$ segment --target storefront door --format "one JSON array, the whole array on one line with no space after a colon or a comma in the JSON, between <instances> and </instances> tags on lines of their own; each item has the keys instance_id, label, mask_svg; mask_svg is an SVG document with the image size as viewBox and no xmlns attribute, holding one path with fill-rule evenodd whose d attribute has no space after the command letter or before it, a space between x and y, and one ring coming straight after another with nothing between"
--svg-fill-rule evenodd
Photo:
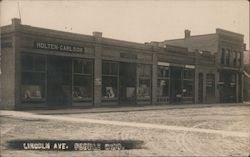
<instances>
[{"instance_id":1,"label":"storefront door","mask_svg":"<svg viewBox=\"0 0 250 157\"><path fill-rule=\"evenodd\" d=\"M71 59L69 58L50 56L49 58L48 56L48 62L47 81L47 104L50 106L63 106L70 105L72 100L72 73L72 66Z\"/></svg>"},{"instance_id":2,"label":"storefront door","mask_svg":"<svg viewBox=\"0 0 250 157\"><path fill-rule=\"evenodd\" d=\"M136 100L136 64L128 63L120 63L119 70L119 87L120 93L119 91L120 99L120 104L135 104Z\"/></svg>"},{"instance_id":3,"label":"storefront door","mask_svg":"<svg viewBox=\"0 0 250 157\"><path fill-rule=\"evenodd\" d=\"M181 103L182 99L182 74L183 68L177 67L171 67L170 74L171 81L170 84L170 99L171 103Z\"/></svg>"}]
</instances>

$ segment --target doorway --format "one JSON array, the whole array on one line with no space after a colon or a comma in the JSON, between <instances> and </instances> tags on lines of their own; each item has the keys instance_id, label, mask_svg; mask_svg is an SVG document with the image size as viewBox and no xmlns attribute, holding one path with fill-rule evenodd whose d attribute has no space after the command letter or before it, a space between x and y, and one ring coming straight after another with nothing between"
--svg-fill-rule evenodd
<instances>
[{"instance_id":1,"label":"doorway","mask_svg":"<svg viewBox=\"0 0 250 157\"><path fill-rule=\"evenodd\" d=\"M53 56L49 56L51 57L48 57L47 84L47 104L50 106L66 106L71 104L72 100L72 62L71 58Z\"/></svg>"},{"instance_id":2,"label":"doorway","mask_svg":"<svg viewBox=\"0 0 250 157\"><path fill-rule=\"evenodd\" d=\"M170 100L171 103L181 103L182 101L182 74L183 68L177 67L172 67L170 71Z\"/></svg>"},{"instance_id":3,"label":"doorway","mask_svg":"<svg viewBox=\"0 0 250 157\"><path fill-rule=\"evenodd\" d=\"M136 100L136 64L130 63L122 63L121 61L119 68L119 88L120 104L135 104Z\"/></svg>"}]
</instances>

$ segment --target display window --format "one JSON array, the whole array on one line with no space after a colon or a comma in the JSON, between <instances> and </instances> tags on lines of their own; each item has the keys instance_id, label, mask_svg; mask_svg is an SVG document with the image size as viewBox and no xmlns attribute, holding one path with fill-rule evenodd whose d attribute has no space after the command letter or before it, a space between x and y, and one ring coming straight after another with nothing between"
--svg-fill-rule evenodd
<instances>
[{"instance_id":1,"label":"display window","mask_svg":"<svg viewBox=\"0 0 250 157\"><path fill-rule=\"evenodd\" d=\"M194 69L189 69L187 68L183 70L183 87L182 94L183 92L183 97L193 97L194 95L194 75L195 73Z\"/></svg>"},{"instance_id":2,"label":"display window","mask_svg":"<svg viewBox=\"0 0 250 157\"><path fill-rule=\"evenodd\" d=\"M45 92L46 72L46 57L41 55L37 55L25 54L21 56L21 98L23 102L36 101L45 101Z\"/></svg>"},{"instance_id":3,"label":"display window","mask_svg":"<svg viewBox=\"0 0 250 157\"><path fill-rule=\"evenodd\" d=\"M119 72L118 70L119 64L115 62L105 61L103 61L102 64L102 99L109 100L118 100L118 80Z\"/></svg>"},{"instance_id":4,"label":"display window","mask_svg":"<svg viewBox=\"0 0 250 157\"><path fill-rule=\"evenodd\" d=\"M75 101L91 101L93 97L93 61L89 60L81 59L76 59L74 60L73 61L73 91L72 93L74 102Z\"/></svg>"},{"instance_id":5,"label":"display window","mask_svg":"<svg viewBox=\"0 0 250 157\"><path fill-rule=\"evenodd\" d=\"M169 74L170 72L169 67L165 66L158 66L158 71L157 69L158 74L157 87L157 101L160 102L168 102L169 100L169 91L170 87L169 80Z\"/></svg>"},{"instance_id":6,"label":"display window","mask_svg":"<svg viewBox=\"0 0 250 157\"><path fill-rule=\"evenodd\" d=\"M137 98L140 99L150 99L151 97L151 65L139 64L137 66L138 81L137 82Z\"/></svg>"}]
</instances>

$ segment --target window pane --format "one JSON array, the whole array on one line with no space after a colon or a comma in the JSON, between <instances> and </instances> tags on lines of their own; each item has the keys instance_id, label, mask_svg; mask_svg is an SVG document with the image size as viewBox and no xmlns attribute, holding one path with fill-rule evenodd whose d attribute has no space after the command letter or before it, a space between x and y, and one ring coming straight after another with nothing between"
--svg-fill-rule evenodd
<instances>
[{"instance_id":1,"label":"window pane","mask_svg":"<svg viewBox=\"0 0 250 157\"><path fill-rule=\"evenodd\" d=\"M184 79L193 79L194 77L194 70L192 69L184 69Z\"/></svg>"},{"instance_id":2,"label":"window pane","mask_svg":"<svg viewBox=\"0 0 250 157\"><path fill-rule=\"evenodd\" d=\"M233 61L233 65L236 66L237 62L237 53L234 51L232 54Z\"/></svg>"},{"instance_id":3,"label":"window pane","mask_svg":"<svg viewBox=\"0 0 250 157\"><path fill-rule=\"evenodd\" d=\"M226 51L226 65L229 65L230 61L230 50L228 48Z\"/></svg>"},{"instance_id":4,"label":"window pane","mask_svg":"<svg viewBox=\"0 0 250 157\"><path fill-rule=\"evenodd\" d=\"M102 97L105 98L115 98L119 97L117 95L118 88L117 90L117 79L118 81L117 77L103 76L102 79Z\"/></svg>"},{"instance_id":5,"label":"window pane","mask_svg":"<svg viewBox=\"0 0 250 157\"><path fill-rule=\"evenodd\" d=\"M184 80L183 84L184 82L183 87L183 94L185 98L185 96L188 97L192 97L193 95L193 81L189 81L185 80Z\"/></svg>"},{"instance_id":6,"label":"window pane","mask_svg":"<svg viewBox=\"0 0 250 157\"><path fill-rule=\"evenodd\" d=\"M35 57L28 55L22 55L22 61L21 62L22 66L22 70L33 70L34 67L33 60L34 62L33 58Z\"/></svg>"},{"instance_id":7,"label":"window pane","mask_svg":"<svg viewBox=\"0 0 250 157\"><path fill-rule=\"evenodd\" d=\"M21 81L22 79L21 94L22 100L28 101L29 100L38 100L44 98L45 94L45 75L44 73L26 72L22 72L22 76Z\"/></svg>"},{"instance_id":8,"label":"window pane","mask_svg":"<svg viewBox=\"0 0 250 157\"><path fill-rule=\"evenodd\" d=\"M238 65L241 65L241 53L239 51L237 54Z\"/></svg>"},{"instance_id":9,"label":"window pane","mask_svg":"<svg viewBox=\"0 0 250 157\"><path fill-rule=\"evenodd\" d=\"M225 53L225 49L223 48L222 47L221 58L221 64L224 64Z\"/></svg>"},{"instance_id":10,"label":"window pane","mask_svg":"<svg viewBox=\"0 0 250 157\"><path fill-rule=\"evenodd\" d=\"M77 75L75 73L74 78L74 82L73 95L74 99L91 98L92 96L92 78L91 76Z\"/></svg>"},{"instance_id":11,"label":"window pane","mask_svg":"<svg viewBox=\"0 0 250 157\"><path fill-rule=\"evenodd\" d=\"M34 57L35 61L34 60L35 64L35 70L40 71L44 71L45 69L45 57L43 56L36 56Z\"/></svg>"},{"instance_id":12,"label":"window pane","mask_svg":"<svg viewBox=\"0 0 250 157\"><path fill-rule=\"evenodd\" d=\"M207 74L206 77L206 84L207 96L214 96L215 92L215 75L213 74Z\"/></svg>"},{"instance_id":13,"label":"window pane","mask_svg":"<svg viewBox=\"0 0 250 157\"><path fill-rule=\"evenodd\" d=\"M139 79L139 83L137 89L137 96L140 97L146 98L150 98L151 93L151 89L150 82L152 82L148 79Z\"/></svg>"},{"instance_id":14,"label":"window pane","mask_svg":"<svg viewBox=\"0 0 250 157\"><path fill-rule=\"evenodd\" d=\"M82 71L81 61L79 60L75 60L73 61L74 69L74 73L81 73Z\"/></svg>"},{"instance_id":15,"label":"window pane","mask_svg":"<svg viewBox=\"0 0 250 157\"><path fill-rule=\"evenodd\" d=\"M139 76L143 76L144 74L143 69L143 65L139 64L137 66L137 72Z\"/></svg>"},{"instance_id":16,"label":"window pane","mask_svg":"<svg viewBox=\"0 0 250 157\"><path fill-rule=\"evenodd\" d=\"M169 77L169 68L167 67L162 66L158 66L158 77Z\"/></svg>"},{"instance_id":17,"label":"window pane","mask_svg":"<svg viewBox=\"0 0 250 157\"><path fill-rule=\"evenodd\" d=\"M151 66L149 65L144 65L144 76L148 76L146 77L151 76Z\"/></svg>"},{"instance_id":18,"label":"window pane","mask_svg":"<svg viewBox=\"0 0 250 157\"><path fill-rule=\"evenodd\" d=\"M118 64L114 63L110 63L110 68L111 68L110 72L111 70L110 74L113 75L118 75Z\"/></svg>"},{"instance_id":19,"label":"window pane","mask_svg":"<svg viewBox=\"0 0 250 157\"><path fill-rule=\"evenodd\" d=\"M103 62L102 65L102 74L108 75L109 73L109 63L107 62Z\"/></svg>"},{"instance_id":20,"label":"window pane","mask_svg":"<svg viewBox=\"0 0 250 157\"><path fill-rule=\"evenodd\" d=\"M158 84L157 96L160 97L168 97L169 95L169 80L167 79L158 79L157 85Z\"/></svg>"},{"instance_id":21,"label":"window pane","mask_svg":"<svg viewBox=\"0 0 250 157\"><path fill-rule=\"evenodd\" d=\"M84 73L87 74L92 74L93 72L93 62L91 61L85 61L83 62L84 68Z\"/></svg>"}]
</instances>

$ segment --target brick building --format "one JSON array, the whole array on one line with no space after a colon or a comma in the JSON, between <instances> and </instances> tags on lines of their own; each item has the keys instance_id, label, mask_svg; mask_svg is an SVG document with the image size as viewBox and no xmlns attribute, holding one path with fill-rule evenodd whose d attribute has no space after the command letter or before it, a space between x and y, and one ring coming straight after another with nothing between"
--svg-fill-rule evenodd
<instances>
[{"instance_id":1,"label":"brick building","mask_svg":"<svg viewBox=\"0 0 250 157\"><path fill-rule=\"evenodd\" d=\"M93 32L93 36L65 32L29 26L27 25L22 25L20 19L12 19L12 24L1 27L1 98L1 108L8 109L40 108L63 107L95 107L109 105L146 105L192 103L242 102L242 95L243 87L242 82L243 67L242 63L243 41L243 35L218 29L216 34L208 35L203 35L204 39L203 43L195 37L187 36L182 41L192 38L199 42L189 47L188 44L173 44L174 39L169 44L167 40L163 42L139 43L111 39L102 37L102 32Z\"/></svg>"},{"instance_id":2,"label":"brick building","mask_svg":"<svg viewBox=\"0 0 250 157\"><path fill-rule=\"evenodd\" d=\"M206 69L202 68L196 74L206 77L211 74L212 74L215 80L215 84L216 88L213 94L215 96L216 102L226 103L227 102L241 102L243 98L243 54L244 48L243 35L236 33L220 29L216 29L216 33L212 34L199 35L191 36L191 30L185 30L184 38L180 39L171 40L167 40L162 42L160 42L160 46L164 47L165 45L180 46L188 48L188 51L197 51L203 53L210 52L216 56L215 63L214 67L215 67L214 71L204 70Z\"/></svg>"},{"instance_id":3,"label":"brick building","mask_svg":"<svg viewBox=\"0 0 250 157\"><path fill-rule=\"evenodd\" d=\"M244 52L244 101L250 101L250 57L249 50L245 51Z\"/></svg>"}]
</instances>

